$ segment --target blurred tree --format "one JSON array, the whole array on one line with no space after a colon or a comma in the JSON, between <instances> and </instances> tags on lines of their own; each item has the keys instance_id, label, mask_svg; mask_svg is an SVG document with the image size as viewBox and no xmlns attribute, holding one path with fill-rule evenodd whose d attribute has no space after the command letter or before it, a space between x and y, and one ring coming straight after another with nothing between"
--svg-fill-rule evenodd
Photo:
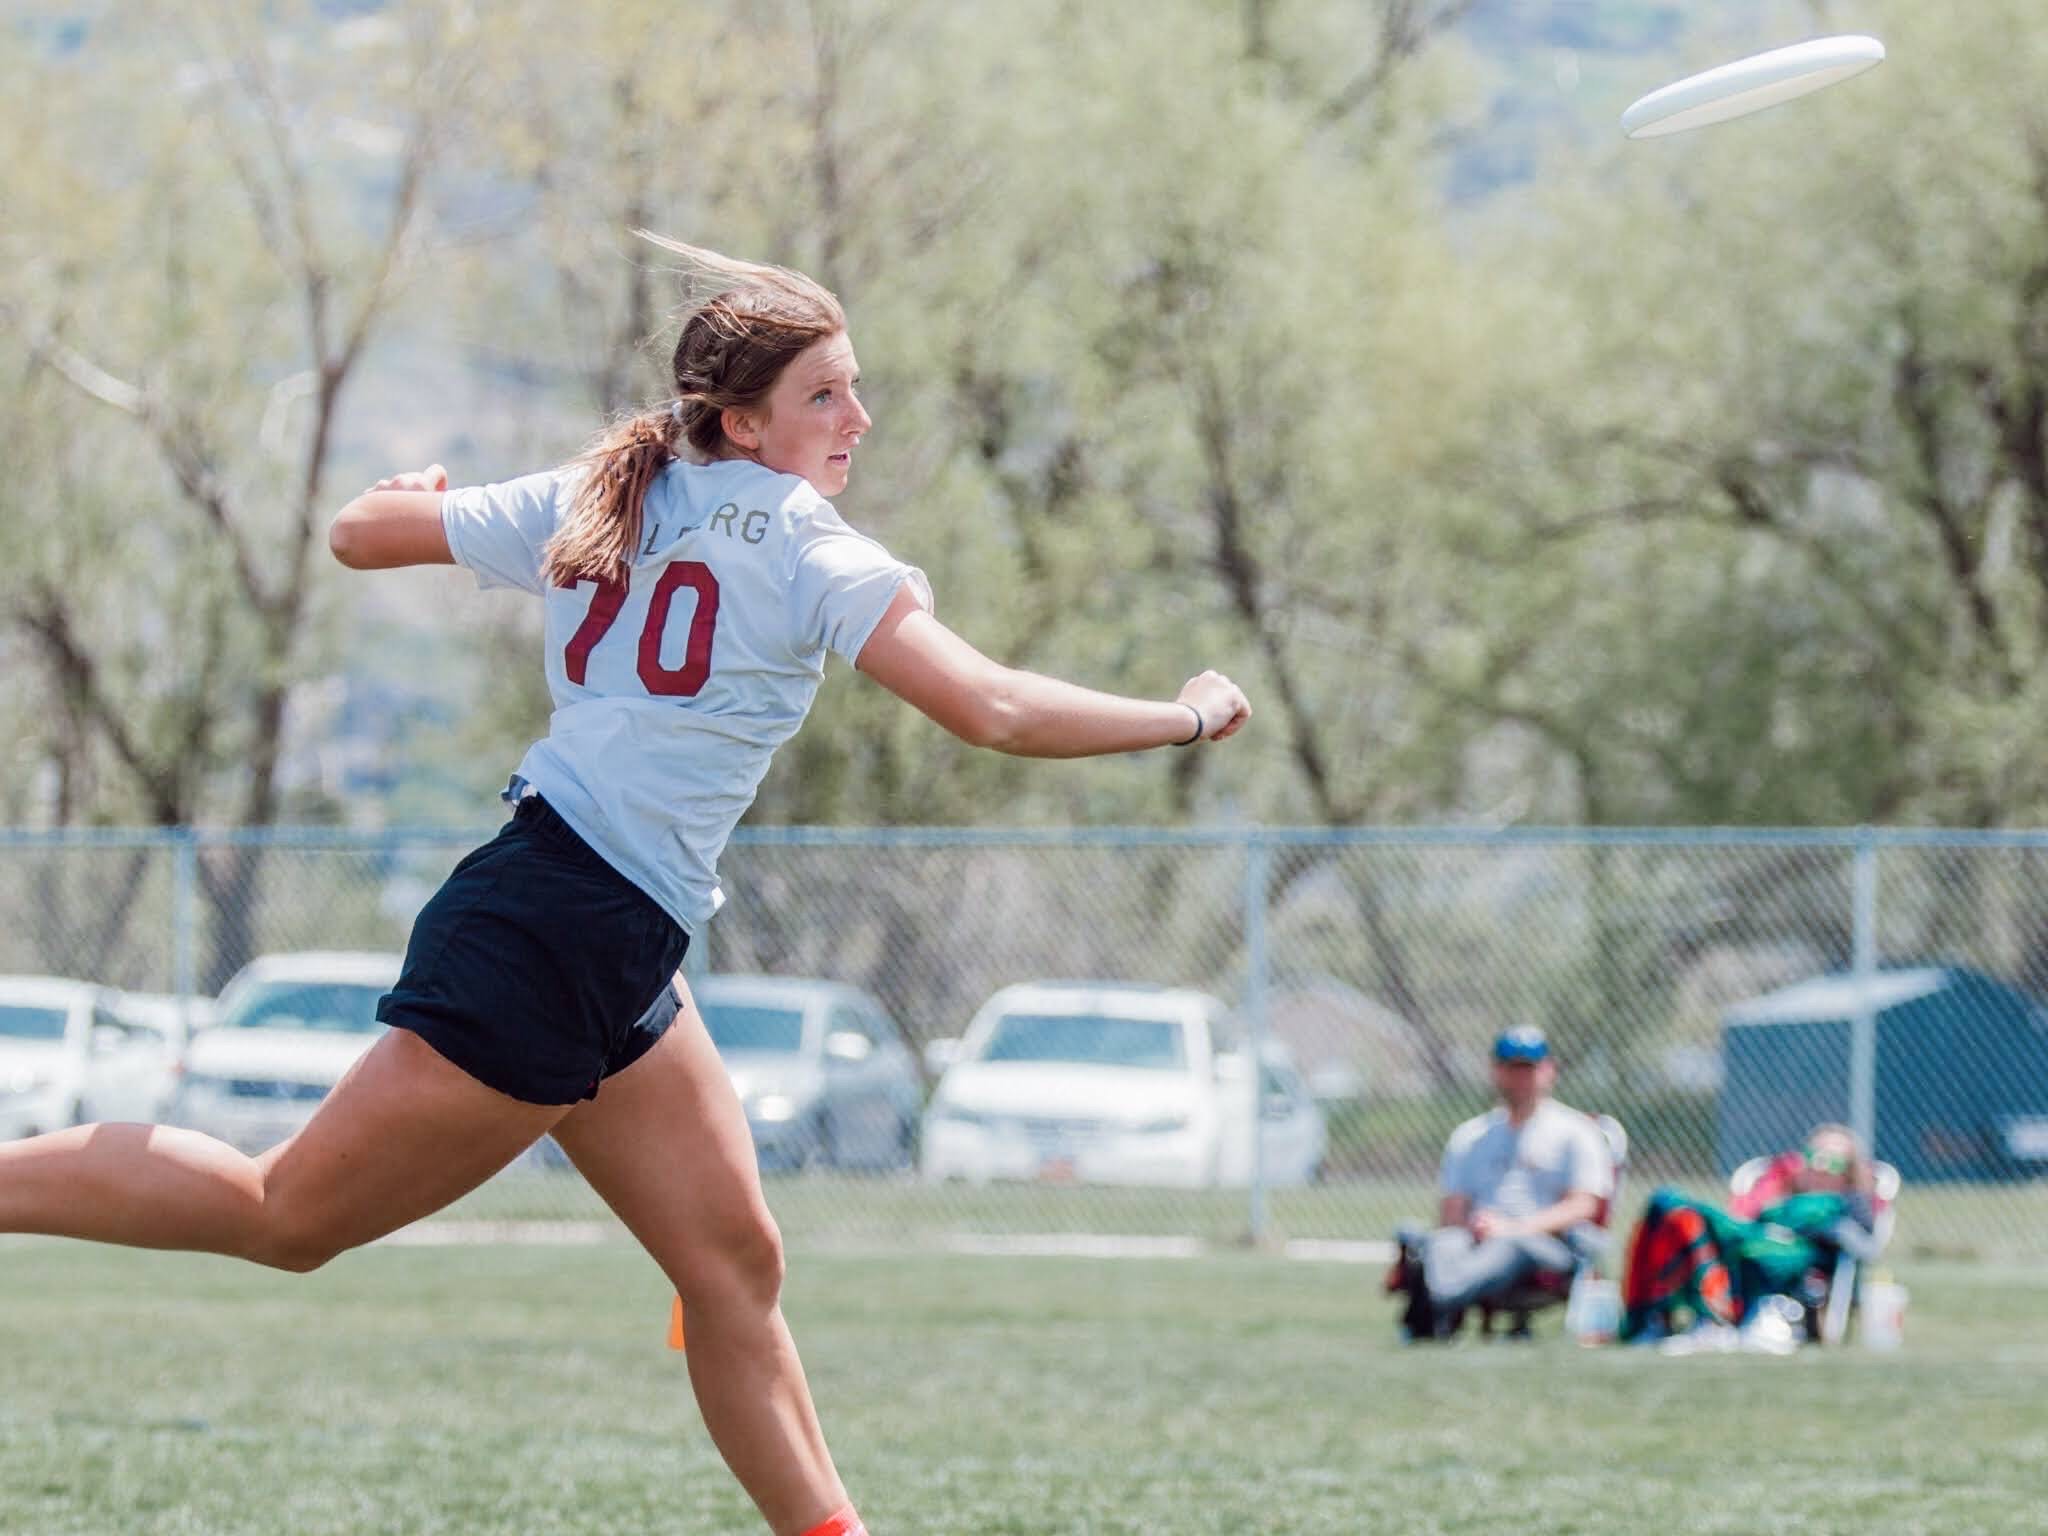
<instances>
[{"instance_id":1,"label":"blurred tree","mask_svg":"<svg viewBox=\"0 0 2048 1536\"><path fill-rule=\"evenodd\" d=\"M447 21L426 11L332 22L320 14L199 5L89 24L60 48L10 60L8 205L0 302L32 365L8 399L12 427L64 442L25 478L54 520L17 492L5 506L15 549L0 602L63 714L56 745L57 809L66 817L188 823L214 814L257 826L275 819L290 690L315 660L313 560L322 538L340 404L419 244L442 107L453 86ZM216 912L214 980L245 958L250 917L250 858L207 860L204 879ZM109 760L119 775L96 775L90 802L76 793L88 761Z\"/></svg>"},{"instance_id":2,"label":"blurred tree","mask_svg":"<svg viewBox=\"0 0 2048 1536\"><path fill-rule=\"evenodd\" d=\"M2048 58L2022 7L1991 4L1935 24L1918 8L1891 6L1882 18L1895 55L1882 74L1799 107L1679 142L1659 161L1632 147L1549 190L1528 216L1550 232L1533 257L1561 296L1523 321L1500 356L1505 390L1471 474L1485 489L1462 522L1474 559L1469 609L1489 615L1460 667L1433 668L1434 685L1482 714L1526 724L1572 767L1582 819L1648 822L2012 821L2048 812L2037 725L2048 572L2048 121L2036 87ZM1503 273L1533 260L1525 237L1494 254ZM1794 141L1799 154L1758 152Z\"/></svg>"},{"instance_id":3,"label":"blurred tree","mask_svg":"<svg viewBox=\"0 0 2048 1536\"><path fill-rule=\"evenodd\" d=\"M1887 6L1875 27L1893 47L1884 73L1790 109L1657 146L1626 145L1494 203L1474 259L1515 292L1489 368L1496 386L1445 507L1466 578L1430 648L1410 657L1417 686L1478 731L1519 735L1530 784L1557 784L1562 818L1596 823L1777 824L1930 821L1976 825L2033 821L2048 810L2048 777L2041 774L2039 665L2048 573L2038 466L2048 459L2048 123L2036 88L2048 59L2023 6L1990 5L1935 20L1912 6ZM1563 1007L1606 1019L1639 1012L1713 934L1715 903L1656 934L1603 850L1594 855L1583 960L1558 990ZM1810 872L1836 910L1844 872L1830 864ZM1846 932L1811 934L1820 955L1846 959ZM1753 884L1729 883L1724 905L1745 911L1759 899Z\"/></svg>"},{"instance_id":4,"label":"blurred tree","mask_svg":"<svg viewBox=\"0 0 2048 1536\"><path fill-rule=\"evenodd\" d=\"M1486 112L1488 67L1459 38L1565 34L1461 0L1217 0L1164 27L1138 8L1084 9L1051 0L972 13L932 0L787 0L767 6L634 0L595 19L520 0L464 41L465 90L411 68L451 23L384 10L346 21L199 7L115 47L101 29L10 57L6 315L31 355L1 405L33 451L6 513L36 553L6 577L14 655L36 659L27 782L70 817L272 816L284 704L320 607L304 558L345 388L391 308L428 185L457 252L405 343L452 349L486 406L447 434L456 472L485 478L567 456L604 416L663 394L674 291L635 224L818 270L849 302L878 420L845 510L934 575L943 614L1000 658L1122 689L1167 692L1193 667L1220 662L1255 688L1261 723L1237 749L1042 769L964 750L869 687L832 687L762 789L758 820L1263 820L1996 821L2048 804L2035 712L2048 532L2040 50L2016 0L1934 24L1904 5L1883 12L1895 58L1872 80L1714 134L1557 161L1527 187L1447 207L1443 153ZM534 637L525 613L475 632L480 688L450 770L486 791L546 716L530 667L504 682L495 656ZM1675 10L1602 6L1598 29L1664 47ZM168 104L126 83L168 57L191 65ZM138 538L113 534L143 497L182 507ZM88 552L115 580L66 584Z\"/></svg>"}]
</instances>

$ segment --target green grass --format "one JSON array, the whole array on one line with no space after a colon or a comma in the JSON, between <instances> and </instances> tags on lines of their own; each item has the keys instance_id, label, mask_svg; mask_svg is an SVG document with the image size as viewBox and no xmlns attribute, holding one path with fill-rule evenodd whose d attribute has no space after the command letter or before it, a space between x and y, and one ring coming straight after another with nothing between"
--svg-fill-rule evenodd
<instances>
[{"instance_id":1,"label":"green grass","mask_svg":"<svg viewBox=\"0 0 2048 1536\"><path fill-rule=\"evenodd\" d=\"M927 1185L909 1176L805 1175L770 1178L769 1197L791 1246L891 1248L961 1233L1073 1232L1189 1236L1224 1246L1242 1241L1248 1230L1248 1196L1244 1190L1176 1191L1101 1187ZM2025 1183L1908 1186L1900 1205L1894 1253L1910 1258L2048 1262L2048 1179ZM1424 1219L1437 1205L1433 1186L1426 1180L1358 1179L1268 1193L1268 1238L1386 1239L1400 1221ZM574 1174L515 1172L495 1180L450 1210L453 1218L546 1219L601 1217L603 1205ZM1630 1174L1616 1219L1624 1235L1658 1179ZM1708 1179L1690 1179L1684 1186L1707 1199L1725 1199L1725 1188Z\"/></svg>"},{"instance_id":2,"label":"green grass","mask_svg":"<svg viewBox=\"0 0 2048 1536\"><path fill-rule=\"evenodd\" d=\"M1174 1263L797 1253L786 1299L840 1463L878 1536L918 1533L1399 1532L2033 1533L2048 1497L2048 1271L1920 1263L1900 1272L1913 1291L1906 1352L1671 1360L1633 1351L1584 1351L1549 1333L1533 1344L1401 1349L1367 1271L1241 1254ZM650 1265L624 1243L588 1249L369 1249L302 1279L205 1259L17 1240L0 1247L0 1530L30 1536L748 1532L758 1529L698 1423L680 1360L660 1348L666 1293Z\"/></svg>"}]
</instances>

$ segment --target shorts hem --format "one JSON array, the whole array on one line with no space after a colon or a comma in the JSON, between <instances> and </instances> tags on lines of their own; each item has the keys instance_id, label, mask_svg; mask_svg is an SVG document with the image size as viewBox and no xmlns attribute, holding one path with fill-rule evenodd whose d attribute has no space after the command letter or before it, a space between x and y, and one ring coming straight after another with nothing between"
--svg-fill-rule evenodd
<instances>
[{"instance_id":1,"label":"shorts hem","mask_svg":"<svg viewBox=\"0 0 2048 1536\"><path fill-rule=\"evenodd\" d=\"M557 1085L538 1083L498 1069L486 1060L472 1058L472 1053L465 1049L457 1032L445 1029L433 1021L398 1013L387 1016L380 1011L380 1019L390 1027L406 1029L419 1037L440 1056L482 1085L521 1102L544 1107L569 1108L592 1096L587 1082L565 1089Z\"/></svg>"},{"instance_id":2,"label":"shorts hem","mask_svg":"<svg viewBox=\"0 0 2048 1536\"><path fill-rule=\"evenodd\" d=\"M654 1001L630 1030L625 1041L611 1053L605 1065L603 1077L607 1079L630 1068L652 1050L669 1031L681 1011L681 999L672 980L665 983Z\"/></svg>"}]
</instances>

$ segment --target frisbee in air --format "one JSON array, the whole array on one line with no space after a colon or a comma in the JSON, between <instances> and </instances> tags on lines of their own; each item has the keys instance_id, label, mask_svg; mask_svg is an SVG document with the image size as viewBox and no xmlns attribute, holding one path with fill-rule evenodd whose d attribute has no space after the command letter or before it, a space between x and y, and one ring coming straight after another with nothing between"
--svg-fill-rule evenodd
<instances>
[{"instance_id":1,"label":"frisbee in air","mask_svg":"<svg viewBox=\"0 0 2048 1536\"><path fill-rule=\"evenodd\" d=\"M1881 63L1887 55L1879 39L1862 35L1843 35L1818 39L1765 52L1682 79L1640 98L1625 111L1620 122L1626 136L1637 139L1664 136L1715 124L1769 108L1848 79Z\"/></svg>"}]
</instances>

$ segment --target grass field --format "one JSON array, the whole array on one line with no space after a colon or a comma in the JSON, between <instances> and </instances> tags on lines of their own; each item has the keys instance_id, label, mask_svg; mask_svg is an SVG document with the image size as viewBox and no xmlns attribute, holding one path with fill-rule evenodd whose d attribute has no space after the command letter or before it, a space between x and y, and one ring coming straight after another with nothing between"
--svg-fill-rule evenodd
<instances>
[{"instance_id":1,"label":"grass field","mask_svg":"<svg viewBox=\"0 0 2048 1536\"><path fill-rule=\"evenodd\" d=\"M897 1258L797 1253L786 1298L840 1462L878 1536L918 1533L1401 1532L2039 1533L2048 1504L2048 1270L1921 1263L1900 1271L1913 1292L1906 1353L1686 1359L1576 1348L1549 1330L1533 1344L1400 1349L1366 1270L1242 1254L1187 1261L1002 1260L925 1254ZM758 1528L697 1422L680 1359L660 1348L666 1293L631 1247L369 1249L301 1279L210 1260L16 1240L0 1245L0 1529L11 1536L751 1532Z\"/></svg>"},{"instance_id":2,"label":"grass field","mask_svg":"<svg viewBox=\"0 0 2048 1536\"><path fill-rule=\"evenodd\" d=\"M1226 1246L1243 1240L1248 1226L1248 1194L1239 1188L1189 1191L1109 1187L929 1185L909 1176L879 1178L830 1174L771 1177L768 1194L784 1233L797 1245L893 1248L968 1233L1074 1232L1189 1236ZM1913 1185L1901 1200L1893 1252L1904 1258L2048 1264L2048 1179L2014 1184ZM1272 1239L1387 1239L1398 1222L1415 1219L1436 1208L1435 1188L1430 1180L1358 1179L1269 1192L1267 1235ZM493 1181L449 1210L456 1219L602 1219L605 1208L587 1185L571 1174L518 1172ZM1618 1221L1624 1234L1660 1178L1632 1172L1619 1203ZM1723 1185L1698 1178L1679 1182L1705 1199L1726 1198Z\"/></svg>"}]
</instances>

